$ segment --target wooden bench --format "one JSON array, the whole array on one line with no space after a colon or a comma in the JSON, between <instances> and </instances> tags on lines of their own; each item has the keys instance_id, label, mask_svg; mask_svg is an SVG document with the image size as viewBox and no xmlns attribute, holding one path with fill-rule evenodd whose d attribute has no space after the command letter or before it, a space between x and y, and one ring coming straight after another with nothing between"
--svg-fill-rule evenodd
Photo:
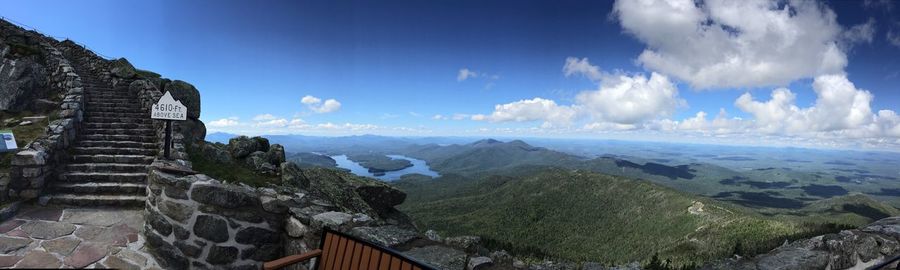
<instances>
[{"instance_id":1,"label":"wooden bench","mask_svg":"<svg viewBox=\"0 0 900 270\"><path fill-rule=\"evenodd\" d=\"M304 254L292 255L264 263L263 268L269 270L280 269L287 266L317 258L313 269L324 270L433 270L436 269L389 248L347 235L340 232L325 228L319 245L320 249L313 250Z\"/></svg>"}]
</instances>

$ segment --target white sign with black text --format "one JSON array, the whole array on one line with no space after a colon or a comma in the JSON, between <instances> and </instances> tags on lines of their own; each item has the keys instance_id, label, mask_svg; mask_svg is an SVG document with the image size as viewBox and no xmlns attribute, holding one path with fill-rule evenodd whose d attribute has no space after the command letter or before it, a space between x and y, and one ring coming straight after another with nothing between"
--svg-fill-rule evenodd
<instances>
[{"instance_id":1,"label":"white sign with black text","mask_svg":"<svg viewBox=\"0 0 900 270\"><path fill-rule=\"evenodd\" d=\"M152 109L151 118L154 119L177 120L186 120L187 108L181 102L174 99L168 91L160 98L158 102L153 105Z\"/></svg>"}]
</instances>

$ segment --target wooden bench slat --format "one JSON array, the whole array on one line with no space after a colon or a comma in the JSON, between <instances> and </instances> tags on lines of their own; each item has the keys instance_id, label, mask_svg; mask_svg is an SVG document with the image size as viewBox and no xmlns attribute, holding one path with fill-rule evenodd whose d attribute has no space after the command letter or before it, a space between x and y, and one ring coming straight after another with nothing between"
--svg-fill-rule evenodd
<instances>
[{"instance_id":1,"label":"wooden bench slat","mask_svg":"<svg viewBox=\"0 0 900 270\"><path fill-rule=\"evenodd\" d=\"M355 250L355 247L358 243L349 239L348 238L348 242L343 253L343 259L342 264L339 269L342 270L349 270L352 264L353 251Z\"/></svg>"},{"instance_id":2,"label":"wooden bench slat","mask_svg":"<svg viewBox=\"0 0 900 270\"><path fill-rule=\"evenodd\" d=\"M358 243L358 244L354 246L350 267L345 269L355 270L359 270L360 259L362 251L363 244L362 243Z\"/></svg>"},{"instance_id":3,"label":"wooden bench slat","mask_svg":"<svg viewBox=\"0 0 900 270\"><path fill-rule=\"evenodd\" d=\"M371 247L365 244L362 248L360 261L359 266L359 270L363 270L370 269L369 266L369 261L371 254L372 256L371 251L372 251Z\"/></svg>"},{"instance_id":4,"label":"wooden bench slat","mask_svg":"<svg viewBox=\"0 0 900 270\"><path fill-rule=\"evenodd\" d=\"M341 237L337 236L335 236L332 240L332 245L329 249L328 251L331 256L327 262L321 269L326 270L330 270L334 269L334 265L336 260L337 255L337 251L340 247Z\"/></svg>"},{"instance_id":5,"label":"wooden bench slat","mask_svg":"<svg viewBox=\"0 0 900 270\"><path fill-rule=\"evenodd\" d=\"M323 250L317 249L307 253L289 256L272 261L264 263L263 268L268 270L271 269L279 269L287 266L293 264L309 260L309 259L320 256Z\"/></svg>"},{"instance_id":6,"label":"wooden bench slat","mask_svg":"<svg viewBox=\"0 0 900 270\"><path fill-rule=\"evenodd\" d=\"M411 270L412 266L409 262L405 261L404 262L403 260L401 269L404 270Z\"/></svg>"},{"instance_id":7,"label":"wooden bench slat","mask_svg":"<svg viewBox=\"0 0 900 270\"><path fill-rule=\"evenodd\" d=\"M386 253L382 253L381 258L380 256L379 268L377 269L389 269L389 267L391 259L391 257L393 257Z\"/></svg>"},{"instance_id":8,"label":"wooden bench slat","mask_svg":"<svg viewBox=\"0 0 900 270\"><path fill-rule=\"evenodd\" d=\"M399 257L394 257L392 256L390 269L393 270L401 270L402 262Z\"/></svg>"},{"instance_id":9,"label":"wooden bench slat","mask_svg":"<svg viewBox=\"0 0 900 270\"><path fill-rule=\"evenodd\" d=\"M376 250L372 249L372 254L370 257L369 268L367 269L372 270L377 270L380 263L380 260L382 253L380 250Z\"/></svg>"},{"instance_id":10,"label":"wooden bench slat","mask_svg":"<svg viewBox=\"0 0 900 270\"><path fill-rule=\"evenodd\" d=\"M319 248L324 251L322 255L318 260L316 264L316 267L321 269L326 263L328 259L332 256L329 250L332 245L332 241L335 236L334 234L325 234L324 238L322 242L322 247Z\"/></svg>"}]
</instances>

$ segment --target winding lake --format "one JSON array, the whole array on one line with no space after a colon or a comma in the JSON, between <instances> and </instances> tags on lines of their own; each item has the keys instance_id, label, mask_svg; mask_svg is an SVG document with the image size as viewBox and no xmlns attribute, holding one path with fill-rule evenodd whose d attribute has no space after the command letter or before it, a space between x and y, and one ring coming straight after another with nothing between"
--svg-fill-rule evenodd
<instances>
[{"instance_id":1,"label":"winding lake","mask_svg":"<svg viewBox=\"0 0 900 270\"><path fill-rule=\"evenodd\" d=\"M361 176L375 178L384 181L392 181L399 180L401 176L408 174L421 174L435 178L440 176L436 171L431 170L424 160L416 159L400 155L385 155L393 159L404 159L411 162L412 166L401 170L385 172L385 174L381 176L376 176L358 163L348 159L346 155L338 155L330 157L336 161L338 167L350 170L354 174Z\"/></svg>"}]
</instances>

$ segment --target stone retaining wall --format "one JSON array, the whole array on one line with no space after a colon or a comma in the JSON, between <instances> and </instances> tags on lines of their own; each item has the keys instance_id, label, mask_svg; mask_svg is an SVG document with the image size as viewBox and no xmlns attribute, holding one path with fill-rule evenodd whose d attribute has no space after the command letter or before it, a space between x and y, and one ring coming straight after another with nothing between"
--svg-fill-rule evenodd
<instances>
[{"instance_id":1,"label":"stone retaining wall","mask_svg":"<svg viewBox=\"0 0 900 270\"><path fill-rule=\"evenodd\" d=\"M283 232L284 216L276 211L268 211L257 190L241 186L225 184L201 174L167 172L164 168L177 167L178 163L158 161L152 166L149 177L149 195L146 207L146 221L144 231L149 246L163 265L171 269L198 268L219 268L258 269L262 262L283 257Z\"/></svg>"},{"instance_id":2,"label":"stone retaining wall","mask_svg":"<svg viewBox=\"0 0 900 270\"><path fill-rule=\"evenodd\" d=\"M32 199L41 195L46 182L52 180L55 176L56 165L63 159L68 157L65 150L75 141L77 133L81 128L81 124L83 117L83 90L80 79L69 62L58 49L49 43L45 42L41 44L48 69L52 69L49 79L49 85L54 93L64 93L64 97L60 103L60 111L53 121L48 125L47 133L28 144L13 157L9 183L0 183L0 202Z\"/></svg>"}]
</instances>

